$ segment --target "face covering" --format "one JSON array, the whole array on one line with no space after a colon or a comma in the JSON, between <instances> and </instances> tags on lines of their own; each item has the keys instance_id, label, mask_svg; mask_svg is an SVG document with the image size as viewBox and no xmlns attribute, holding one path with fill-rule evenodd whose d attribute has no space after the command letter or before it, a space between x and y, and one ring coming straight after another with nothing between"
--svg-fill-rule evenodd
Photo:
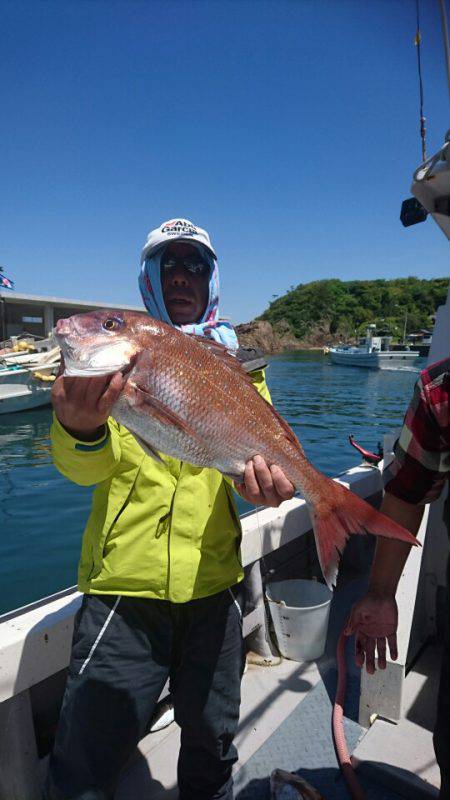
<instances>
[{"instance_id":1,"label":"face covering","mask_svg":"<svg viewBox=\"0 0 450 800\"><path fill-rule=\"evenodd\" d=\"M178 325L173 325L165 306L161 281L161 258L164 250L159 251L144 261L139 278L139 286L144 303L150 315L157 319L173 326L185 333L208 337L224 345L231 351L238 349L239 345L234 329L228 321L219 319L219 278L217 262L211 256L206 249L198 244L197 248L203 258L209 265L209 291L207 304L201 319L197 323Z\"/></svg>"}]
</instances>

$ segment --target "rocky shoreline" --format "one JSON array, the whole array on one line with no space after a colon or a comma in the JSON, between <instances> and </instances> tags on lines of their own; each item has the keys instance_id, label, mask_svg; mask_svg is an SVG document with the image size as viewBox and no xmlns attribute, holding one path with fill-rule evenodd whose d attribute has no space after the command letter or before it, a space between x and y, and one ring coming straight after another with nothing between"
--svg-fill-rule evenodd
<instances>
[{"instance_id":1,"label":"rocky shoreline","mask_svg":"<svg viewBox=\"0 0 450 800\"><path fill-rule=\"evenodd\" d=\"M316 326L310 335L300 340L294 336L287 321L281 320L273 325L267 321L261 320L253 320L253 321L236 326L236 330L241 347L256 348L268 355L301 350L321 350L325 347L339 342L341 337L333 337L329 331L329 323L325 322Z\"/></svg>"}]
</instances>

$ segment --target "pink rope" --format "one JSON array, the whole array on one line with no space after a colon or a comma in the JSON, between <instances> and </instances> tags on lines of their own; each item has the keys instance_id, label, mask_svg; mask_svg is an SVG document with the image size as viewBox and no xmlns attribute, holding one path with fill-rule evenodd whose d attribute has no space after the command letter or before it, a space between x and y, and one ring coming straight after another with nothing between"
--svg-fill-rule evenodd
<instances>
[{"instance_id":1,"label":"pink rope","mask_svg":"<svg viewBox=\"0 0 450 800\"><path fill-rule=\"evenodd\" d=\"M345 651L346 637L345 632L345 625L338 640L337 653L338 681L332 717L332 728L334 744L340 768L348 787L351 796L353 800L366 800L365 794L356 776L346 742L343 723L343 708L345 699L346 681L346 670Z\"/></svg>"}]
</instances>

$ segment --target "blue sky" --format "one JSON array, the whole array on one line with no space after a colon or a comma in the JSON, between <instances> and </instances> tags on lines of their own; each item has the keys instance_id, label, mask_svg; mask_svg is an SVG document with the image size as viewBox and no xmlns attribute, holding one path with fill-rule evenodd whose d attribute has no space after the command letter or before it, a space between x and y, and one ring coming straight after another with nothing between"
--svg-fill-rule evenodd
<instances>
[{"instance_id":1,"label":"blue sky","mask_svg":"<svg viewBox=\"0 0 450 800\"><path fill-rule=\"evenodd\" d=\"M283 294L291 285L329 277L353 279L415 275L426 278L448 274L448 243L432 220L404 230L398 219L401 201L410 194L411 175L420 162L414 0L278 0L147 1L57 0L1 2L2 64L0 263L15 281L17 291L127 304L140 303L137 285L140 251L148 230L167 219L183 215L209 230L221 266L222 312L240 323L262 312L274 294ZM423 65L429 155L441 146L449 118L438 0L422 1Z\"/></svg>"}]
</instances>

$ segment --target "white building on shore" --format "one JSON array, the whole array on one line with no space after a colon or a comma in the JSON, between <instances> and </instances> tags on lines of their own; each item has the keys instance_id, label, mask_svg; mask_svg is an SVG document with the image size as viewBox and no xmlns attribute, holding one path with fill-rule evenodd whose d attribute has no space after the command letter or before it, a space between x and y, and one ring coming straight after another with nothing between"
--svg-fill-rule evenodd
<instances>
[{"instance_id":1,"label":"white building on shore","mask_svg":"<svg viewBox=\"0 0 450 800\"><path fill-rule=\"evenodd\" d=\"M105 308L120 308L128 310L144 311L143 305L133 306L93 301L86 301L48 296L38 296L18 293L14 291L0 294L0 339L5 340L12 336L28 333L38 337L46 337L59 319L93 310Z\"/></svg>"}]
</instances>

